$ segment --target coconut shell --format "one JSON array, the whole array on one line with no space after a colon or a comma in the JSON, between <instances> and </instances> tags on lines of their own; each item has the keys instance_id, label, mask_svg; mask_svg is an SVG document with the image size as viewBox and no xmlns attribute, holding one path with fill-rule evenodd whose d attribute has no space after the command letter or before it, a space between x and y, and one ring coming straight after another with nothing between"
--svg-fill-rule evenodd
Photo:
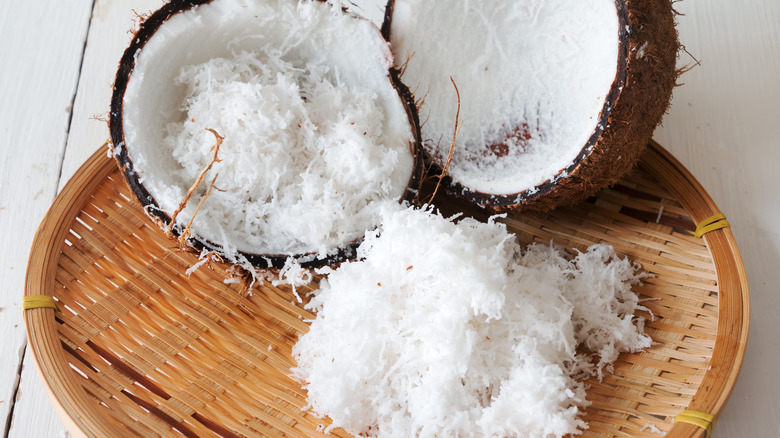
<instances>
[{"instance_id":1,"label":"coconut shell","mask_svg":"<svg viewBox=\"0 0 780 438\"><path fill-rule=\"evenodd\" d=\"M599 124L574 161L552 178L532 189L517 193L496 195L472 190L447 177L443 178L443 185L448 192L495 211L515 210L548 211L559 206L572 205L615 183L633 168L652 136L654 130L669 107L678 74L675 61L680 47L675 26L675 13L671 0L616 0L619 24L619 44L617 73L599 117ZM382 29L383 35L390 42L394 0L389 0ZM435 163L429 163L436 173L442 171ZM492 148L498 145L485 145Z\"/></svg>"},{"instance_id":2,"label":"coconut shell","mask_svg":"<svg viewBox=\"0 0 780 438\"><path fill-rule=\"evenodd\" d=\"M115 79L110 110L109 127L112 145L123 145L125 140L123 124L123 101L129 80L134 68L136 53L140 51L159 28L174 15L214 0L172 0L156 11L143 21L121 59ZM388 72L389 79L398 93L405 108L412 130L413 138L410 142L409 149L414 158L414 167L401 202L416 203L423 174L423 155L421 149L421 137L417 112L412 94L406 85L401 82L395 69L391 68ZM144 185L140 182L132 160L124 146L115 149L115 159L131 190L140 203L151 220L163 230L167 230L172 217L162 210L157 202ZM338 263L353 258L362 238L338 249L334 254L324 258L317 258L315 254L301 254L294 256L302 267L310 269ZM255 267L280 269L285 265L288 255L270 254L258 254L239 251L239 254ZM181 249L199 254L203 249L219 247L217 243L195 237L187 237L185 246ZM176 227L172 227L170 237L177 240L182 231Z\"/></svg>"}]
</instances>

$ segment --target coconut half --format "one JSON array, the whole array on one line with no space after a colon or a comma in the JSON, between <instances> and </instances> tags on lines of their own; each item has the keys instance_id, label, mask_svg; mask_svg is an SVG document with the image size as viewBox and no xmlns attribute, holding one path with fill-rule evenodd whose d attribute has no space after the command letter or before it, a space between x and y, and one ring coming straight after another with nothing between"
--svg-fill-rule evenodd
<instances>
[{"instance_id":1,"label":"coconut half","mask_svg":"<svg viewBox=\"0 0 780 438\"><path fill-rule=\"evenodd\" d=\"M449 190L476 203L498 209L513 208L548 210L562 204L573 203L616 181L633 167L669 104L676 77L675 64L678 48L672 5L669 0L539 0L478 2L466 0L389 0L383 31L399 64L403 66L402 80L412 89L419 103L425 152L439 169L446 167L458 109L461 126L456 138L447 181Z\"/></svg>"},{"instance_id":2,"label":"coconut half","mask_svg":"<svg viewBox=\"0 0 780 438\"><path fill-rule=\"evenodd\" d=\"M366 231L377 227L379 204L413 199L418 184L421 166L416 115L410 93L392 70L392 56L386 42L375 25L326 2L285 0L239 0L187 1L173 0L144 21L120 63L111 104L110 127L115 156L131 188L152 219L176 237L186 232L187 244L197 250L214 250L232 262L280 268L291 255L307 268L348 258ZM183 210L176 212L197 180L201 180ZM173 215L177 223L169 227Z\"/></svg>"}]
</instances>

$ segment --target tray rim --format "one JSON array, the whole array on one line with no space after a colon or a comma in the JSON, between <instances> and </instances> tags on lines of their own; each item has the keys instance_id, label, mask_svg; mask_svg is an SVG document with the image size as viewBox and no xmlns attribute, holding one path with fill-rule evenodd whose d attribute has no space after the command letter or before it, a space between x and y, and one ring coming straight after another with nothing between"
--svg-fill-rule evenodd
<instances>
[{"instance_id":1,"label":"tray rim","mask_svg":"<svg viewBox=\"0 0 780 438\"><path fill-rule=\"evenodd\" d=\"M718 416L722 411L735 385L744 359L749 329L749 295L746 271L732 230L727 227L707 234L703 237L712 256L718 283L718 323L711 361L714 365L706 373L688 408ZM41 223L35 235L27 267L24 295L42 295L53 296L53 282L61 247L69 228L64 226L72 223L96 189L116 168L114 160L108 156L104 145L89 157L59 193ZM82 415L91 410L83 408L85 396L83 387L75 378L60 343L53 309L41 308L24 311L23 316L32 357L44 387L55 409L71 434L81 437L93 436L86 431L101 431L105 433L116 429L105 417ZM651 166L645 169L678 199L696 224L721 211L703 187L675 157L658 143L651 140L641 158ZM676 423L665 436L675 438L690 438L703 436L704 430L688 423Z\"/></svg>"}]
</instances>

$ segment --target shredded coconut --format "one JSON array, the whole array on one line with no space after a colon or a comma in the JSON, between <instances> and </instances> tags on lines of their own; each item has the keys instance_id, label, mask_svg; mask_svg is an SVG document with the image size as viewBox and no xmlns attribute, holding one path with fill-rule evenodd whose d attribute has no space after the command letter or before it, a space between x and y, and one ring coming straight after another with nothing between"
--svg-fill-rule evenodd
<instances>
[{"instance_id":1,"label":"shredded coconut","mask_svg":"<svg viewBox=\"0 0 780 438\"><path fill-rule=\"evenodd\" d=\"M642 277L634 263L618 258L611 246L596 245L572 258L553 246L535 244L523 249L501 223L482 223L468 218L455 222L430 211L396 208L386 210L380 232L368 232L358 251L358 261L343 264L337 269L324 269L328 275L306 308L318 311L316 319L292 350L298 364L291 372L308 389L308 401L314 414L331 417L334 425L356 435L396 437L471 436L560 437L585 427L578 410L587 405L582 378L599 375L623 351L633 351L650 346L650 338L642 333L642 320L633 316L640 307L630 287Z\"/></svg>"},{"instance_id":2,"label":"shredded coconut","mask_svg":"<svg viewBox=\"0 0 780 438\"><path fill-rule=\"evenodd\" d=\"M651 433L658 434L664 436L665 436L665 433L659 429L654 425L648 424L647 424L642 427L640 431L643 432L648 429Z\"/></svg>"},{"instance_id":3,"label":"shredded coconut","mask_svg":"<svg viewBox=\"0 0 780 438\"><path fill-rule=\"evenodd\" d=\"M199 212L194 230L200 234L217 236L224 233L231 242L247 241L240 248L262 248L266 254L293 254L314 251L325 253L358 237L375 224L376 218L372 210L373 201L398 197L400 191L389 183L398 160L398 151L379 142L384 116L375 101L376 95L371 90L357 89L331 82L326 66L311 66L306 72L273 56L242 52L232 59L217 58L200 65L184 68L178 80L191 90L185 104L187 121L169 124L164 144L182 166L177 172L180 181L194 181L208 161L214 137L202 127L210 127L225 136L219 160L204 179L210 181L216 173L219 190L212 193Z\"/></svg>"},{"instance_id":4,"label":"shredded coconut","mask_svg":"<svg viewBox=\"0 0 780 438\"><path fill-rule=\"evenodd\" d=\"M295 288L308 285L312 280L312 275L310 271L303 268L299 262L292 257L288 257L285 262L284 266L279 271L277 277L271 280L272 285L277 286L283 284L291 286L292 292L298 303L302 303L302 299Z\"/></svg>"},{"instance_id":5,"label":"shredded coconut","mask_svg":"<svg viewBox=\"0 0 780 438\"><path fill-rule=\"evenodd\" d=\"M185 271L185 275L189 277L202 266L210 261L210 257L211 253L207 250L202 250L198 258L199 260Z\"/></svg>"},{"instance_id":6,"label":"shredded coconut","mask_svg":"<svg viewBox=\"0 0 780 438\"><path fill-rule=\"evenodd\" d=\"M637 51L636 56L637 59L642 59L645 57L646 53L649 43L649 41L645 41L639 48Z\"/></svg>"}]
</instances>

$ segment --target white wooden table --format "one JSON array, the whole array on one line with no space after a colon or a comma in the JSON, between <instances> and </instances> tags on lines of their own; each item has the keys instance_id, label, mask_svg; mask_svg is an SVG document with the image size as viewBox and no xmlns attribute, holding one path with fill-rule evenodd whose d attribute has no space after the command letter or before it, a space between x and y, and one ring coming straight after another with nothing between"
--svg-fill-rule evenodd
<instances>
[{"instance_id":1,"label":"white wooden table","mask_svg":"<svg viewBox=\"0 0 780 438\"><path fill-rule=\"evenodd\" d=\"M26 345L21 307L26 263L35 231L57 192L90 154L108 138L107 127L91 117L107 113L113 76L119 58L128 41L135 16L132 10L143 12L158 8L162 0L0 0L0 241L3 249L0 253L0 427L5 426L4 437L69 437L46 397ZM682 85L675 90L673 106L655 137L693 172L728 217L740 247L749 277L752 309L749 346L739 381L716 427L715 437L780 437L780 292L780 195L780 1L687 0L676 3L682 44L702 63L681 78ZM371 19L382 16L376 0L367 8ZM691 57L683 54L679 65L695 63Z\"/></svg>"}]
</instances>

